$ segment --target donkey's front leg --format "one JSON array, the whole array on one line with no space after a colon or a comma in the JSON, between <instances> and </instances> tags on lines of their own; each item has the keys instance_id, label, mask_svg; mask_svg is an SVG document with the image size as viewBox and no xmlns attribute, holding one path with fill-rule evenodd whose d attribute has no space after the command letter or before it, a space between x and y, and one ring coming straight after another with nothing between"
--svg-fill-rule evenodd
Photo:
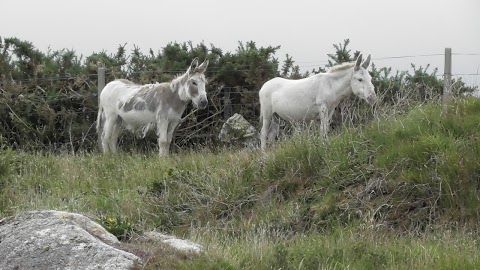
<instances>
[{"instance_id":1,"label":"donkey's front leg","mask_svg":"<svg viewBox=\"0 0 480 270\"><path fill-rule=\"evenodd\" d=\"M168 145L170 145L172 141L173 137L173 134L180 121L181 120L171 120L171 121L168 125L167 137L167 141Z\"/></svg>"},{"instance_id":2,"label":"donkey's front leg","mask_svg":"<svg viewBox=\"0 0 480 270\"><path fill-rule=\"evenodd\" d=\"M168 140L168 123L165 119L165 121L159 121L157 124L158 148L159 146L159 156L166 156L168 155L170 142Z\"/></svg>"},{"instance_id":3,"label":"donkey's front leg","mask_svg":"<svg viewBox=\"0 0 480 270\"><path fill-rule=\"evenodd\" d=\"M327 138L327 134L329 130L330 121L329 114L329 110L328 110L327 106L322 104L320 107L319 118L320 116L320 128L321 136L325 139Z\"/></svg>"}]
</instances>

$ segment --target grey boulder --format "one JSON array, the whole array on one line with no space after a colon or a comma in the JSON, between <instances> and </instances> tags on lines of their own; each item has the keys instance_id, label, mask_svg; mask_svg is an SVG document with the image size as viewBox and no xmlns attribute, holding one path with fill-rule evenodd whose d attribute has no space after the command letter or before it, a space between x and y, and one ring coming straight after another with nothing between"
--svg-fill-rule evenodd
<instances>
[{"instance_id":1,"label":"grey boulder","mask_svg":"<svg viewBox=\"0 0 480 270\"><path fill-rule=\"evenodd\" d=\"M97 223L82 215L68 212L48 210L46 211L36 211L24 212L13 217L0 220L0 268L5 270L14 269L118 269L131 269L135 262L140 262L140 258L135 255L117 248L121 244L116 238Z\"/></svg>"},{"instance_id":2,"label":"grey boulder","mask_svg":"<svg viewBox=\"0 0 480 270\"><path fill-rule=\"evenodd\" d=\"M223 142L233 144L239 144L252 149L258 147L259 141L259 134L255 127L250 124L242 115L236 113L226 121L223 125L219 135L219 139Z\"/></svg>"}]
</instances>

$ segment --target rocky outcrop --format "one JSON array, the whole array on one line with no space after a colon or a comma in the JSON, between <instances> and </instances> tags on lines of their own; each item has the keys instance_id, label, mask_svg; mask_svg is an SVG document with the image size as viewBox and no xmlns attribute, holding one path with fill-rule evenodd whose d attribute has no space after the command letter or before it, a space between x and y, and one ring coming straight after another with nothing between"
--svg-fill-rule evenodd
<instances>
[{"instance_id":1,"label":"rocky outcrop","mask_svg":"<svg viewBox=\"0 0 480 270\"><path fill-rule=\"evenodd\" d=\"M154 260L158 261L164 259L150 249L145 250L146 244L154 249L161 250L166 247L175 252L196 255L206 251L202 246L188 240L181 239L154 231L145 233L141 235L136 235L136 239L128 244L122 243L113 235L100 225L84 215L60 211L47 210L43 211L33 211L20 213L15 216L0 220L0 270L20 269L24 270L33 269L82 269L110 269L120 270L148 264L148 260Z\"/></svg>"},{"instance_id":2,"label":"rocky outcrop","mask_svg":"<svg viewBox=\"0 0 480 270\"><path fill-rule=\"evenodd\" d=\"M137 256L116 248L119 243L116 237L111 234L98 224L83 215L59 211L33 211L22 213L10 218L6 218L0 221L0 269L6 270L15 269L130 269L136 261L140 260Z\"/></svg>"}]
</instances>

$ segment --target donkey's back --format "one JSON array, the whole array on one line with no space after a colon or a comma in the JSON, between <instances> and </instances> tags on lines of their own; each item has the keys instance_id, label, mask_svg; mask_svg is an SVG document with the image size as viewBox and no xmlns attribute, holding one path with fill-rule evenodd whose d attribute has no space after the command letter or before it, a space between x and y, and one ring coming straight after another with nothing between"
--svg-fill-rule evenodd
<instances>
[{"instance_id":1,"label":"donkey's back","mask_svg":"<svg viewBox=\"0 0 480 270\"><path fill-rule=\"evenodd\" d=\"M128 80L124 79L119 79L108 83L104 88L101 93L99 99L99 105L104 108L118 108L118 106L115 106L118 101L124 101L131 96L141 88L141 85L138 85Z\"/></svg>"},{"instance_id":2,"label":"donkey's back","mask_svg":"<svg viewBox=\"0 0 480 270\"><path fill-rule=\"evenodd\" d=\"M312 86L313 82L309 78L297 80L286 79L277 77L268 81L264 84L259 92L259 96L262 116L265 118L271 118L274 113L278 114L282 119L289 121L300 121L317 116L316 103L317 93L316 88Z\"/></svg>"}]
</instances>

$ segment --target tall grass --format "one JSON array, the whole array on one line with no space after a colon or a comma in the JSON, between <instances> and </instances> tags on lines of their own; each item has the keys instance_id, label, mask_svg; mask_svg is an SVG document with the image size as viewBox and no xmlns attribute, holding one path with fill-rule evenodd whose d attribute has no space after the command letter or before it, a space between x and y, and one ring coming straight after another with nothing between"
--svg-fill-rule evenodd
<instances>
[{"instance_id":1,"label":"tall grass","mask_svg":"<svg viewBox=\"0 0 480 270\"><path fill-rule=\"evenodd\" d=\"M232 239L220 233L214 233L210 231L203 235L197 240L210 239L207 243L210 254L197 261L183 263L182 268L209 269L217 265L222 265L223 269L477 269L480 265L477 236L465 232L426 234L419 236L400 236L370 229L364 230L357 228L339 229L326 234L319 233L298 235L287 239L283 237L274 238L260 232L243 234L241 238Z\"/></svg>"},{"instance_id":2,"label":"tall grass","mask_svg":"<svg viewBox=\"0 0 480 270\"><path fill-rule=\"evenodd\" d=\"M3 150L0 155L0 216L12 215L21 211L37 209L54 209L78 212L102 220L116 220L119 225L131 224L136 233L153 229L193 239L207 247L207 254L196 257L174 256L168 267L196 269L472 269L480 268L477 225L479 216L478 180L480 175L479 153L480 101L475 99L461 99L453 102L445 109L433 103L420 105L401 115L372 113L368 124L345 128L340 132L333 132L326 142L315 130L293 134L272 146L266 154L248 150L202 150L187 152L161 159L156 156L126 153L115 155L75 155L32 154Z\"/></svg>"}]
</instances>

